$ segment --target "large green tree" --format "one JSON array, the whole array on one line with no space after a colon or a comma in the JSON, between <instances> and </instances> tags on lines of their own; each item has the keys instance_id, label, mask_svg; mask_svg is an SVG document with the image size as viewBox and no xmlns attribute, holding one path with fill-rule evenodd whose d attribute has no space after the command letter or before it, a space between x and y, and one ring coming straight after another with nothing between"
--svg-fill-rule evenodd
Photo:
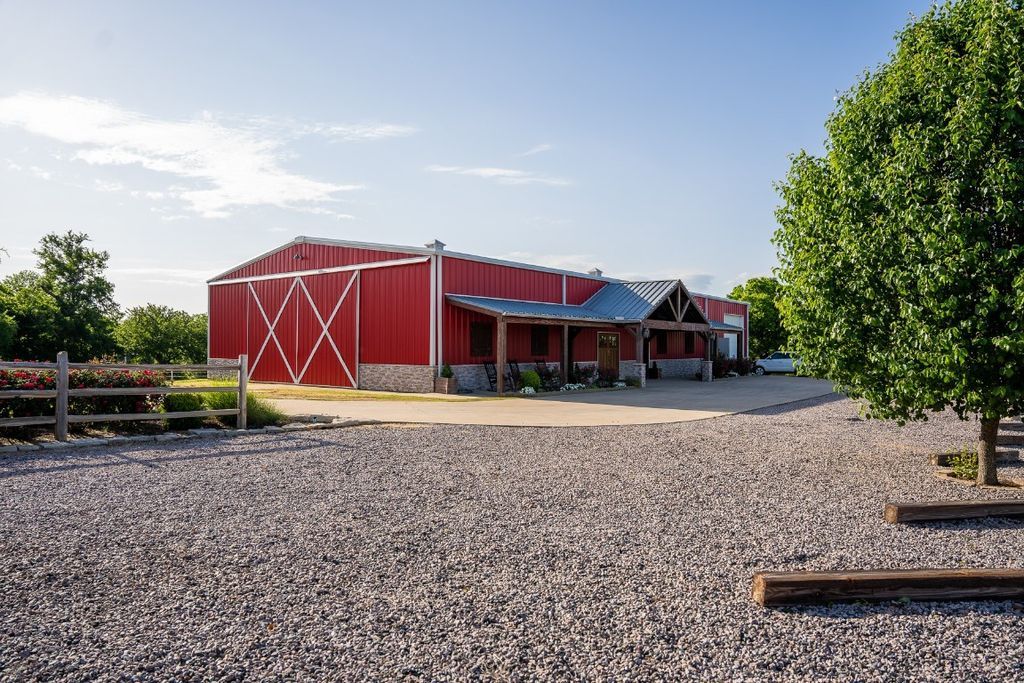
<instances>
[{"instance_id":1,"label":"large green tree","mask_svg":"<svg viewBox=\"0 0 1024 683\"><path fill-rule=\"evenodd\" d=\"M44 236L34 251L41 276L39 285L55 302L58 312L54 331L57 342L72 360L86 360L114 352L113 330L119 316L119 309L113 298L113 284L104 276L110 255L105 251L94 250L86 245L90 240L86 234L69 231L62 234L52 233Z\"/></svg>"},{"instance_id":2,"label":"large green tree","mask_svg":"<svg viewBox=\"0 0 1024 683\"><path fill-rule=\"evenodd\" d=\"M842 97L828 121L824 156L798 153L780 190L783 202L777 213L783 319L790 334L790 346L809 368L831 378L849 395L867 400L871 417L905 420L926 419L928 412L952 408L962 419L980 418L978 482L997 483L995 447L1000 418L1024 412L1024 12L1017 0L965 0L936 7L905 27L888 62L868 73Z\"/></svg>"},{"instance_id":3,"label":"large green tree","mask_svg":"<svg viewBox=\"0 0 1024 683\"><path fill-rule=\"evenodd\" d=\"M0 358L8 357L14 350L13 344L17 329L17 324L13 316L5 305L3 298L0 296ZM4 248L0 247L0 253L6 257L7 253Z\"/></svg>"},{"instance_id":4,"label":"large green tree","mask_svg":"<svg viewBox=\"0 0 1024 683\"><path fill-rule=\"evenodd\" d=\"M786 346L786 334L784 330L778 305L780 293L780 284L775 277L755 277L733 288L729 294L730 298L749 302L749 350L756 357L763 357Z\"/></svg>"},{"instance_id":5,"label":"large green tree","mask_svg":"<svg viewBox=\"0 0 1024 683\"><path fill-rule=\"evenodd\" d=\"M11 336L7 348L2 350L3 356L29 360L53 360L60 348L56 334L58 310L55 300L41 287L41 276L35 271L21 271L5 277L0 283L0 313L12 322Z\"/></svg>"},{"instance_id":6,"label":"large green tree","mask_svg":"<svg viewBox=\"0 0 1024 683\"><path fill-rule=\"evenodd\" d=\"M207 355L207 314L192 314L165 306L151 304L130 309L115 331L115 337L119 346L128 357L135 361L147 363L205 363Z\"/></svg>"}]
</instances>

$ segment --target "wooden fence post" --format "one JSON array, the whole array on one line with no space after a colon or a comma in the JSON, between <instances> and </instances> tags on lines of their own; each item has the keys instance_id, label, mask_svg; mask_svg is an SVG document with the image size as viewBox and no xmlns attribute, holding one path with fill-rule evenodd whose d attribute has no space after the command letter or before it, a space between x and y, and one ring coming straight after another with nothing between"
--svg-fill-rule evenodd
<instances>
[{"instance_id":1,"label":"wooden fence post","mask_svg":"<svg viewBox=\"0 0 1024 683\"><path fill-rule=\"evenodd\" d=\"M238 406L239 412L237 418L237 429L247 429L247 387L248 377L247 354L241 354L238 359L239 368L238 373Z\"/></svg>"},{"instance_id":2,"label":"wooden fence post","mask_svg":"<svg viewBox=\"0 0 1024 683\"><path fill-rule=\"evenodd\" d=\"M69 380L68 357L66 351L60 351L57 357L56 384L57 394L55 404L55 436L58 441L68 441L68 402Z\"/></svg>"}]
</instances>

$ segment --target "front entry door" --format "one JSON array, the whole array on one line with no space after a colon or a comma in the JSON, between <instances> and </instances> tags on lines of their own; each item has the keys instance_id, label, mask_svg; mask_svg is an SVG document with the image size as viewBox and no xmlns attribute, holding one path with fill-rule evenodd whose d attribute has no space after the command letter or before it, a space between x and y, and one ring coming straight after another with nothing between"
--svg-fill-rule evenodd
<instances>
[{"instance_id":1,"label":"front entry door","mask_svg":"<svg viewBox=\"0 0 1024 683\"><path fill-rule=\"evenodd\" d=\"M619 373L619 335L611 333L598 333L598 368L600 373L612 376L618 379Z\"/></svg>"}]
</instances>

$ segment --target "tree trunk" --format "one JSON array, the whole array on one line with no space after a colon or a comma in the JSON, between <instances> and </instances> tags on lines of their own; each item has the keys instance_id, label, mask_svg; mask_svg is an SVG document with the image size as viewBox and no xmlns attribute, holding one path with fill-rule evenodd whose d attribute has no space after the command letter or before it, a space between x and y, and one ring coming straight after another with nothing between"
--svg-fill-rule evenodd
<instances>
[{"instance_id":1,"label":"tree trunk","mask_svg":"<svg viewBox=\"0 0 1024 683\"><path fill-rule=\"evenodd\" d=\"M980 433L977 451L978 458L977 484L982 485L998 485L996 453L996 447L999 424L999 418L994 419L981 419Z\"/></svg>"}]
</instances>

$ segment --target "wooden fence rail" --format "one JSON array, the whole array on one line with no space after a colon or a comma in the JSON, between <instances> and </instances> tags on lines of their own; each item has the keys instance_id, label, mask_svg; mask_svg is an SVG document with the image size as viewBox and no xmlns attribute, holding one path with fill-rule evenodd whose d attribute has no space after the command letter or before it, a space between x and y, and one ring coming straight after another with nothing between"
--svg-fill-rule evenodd
<instances>
[{"instance_id":1,"label":"wooden fence rail","mask_svg":"<svg viewBox=\"0 0 1024 683\"><path fill-rule=\"evenodd\" d=\"M237 364L221 365L188 364L184 365L68 363L67 352L59 352L56 362L0 361L0 369L50 370L56 373L56 388L35 390L0 390L0 399L56 399L54 415L0 418L0 428L46 425L54 425L55 437L61 441L67 441L69 424L93 422L134 421L236 415L238 429L245 429L247 422L247 403L248 363L246 354L240 355ZM182 393L237 393L238 408L152 413L69 414L68 397L99 397L165 395ZM101 371L116 370L140 371L145 370L171 372L180 371L237 372L237 384L226 386L94 388L69 389L69 373L71 369L84 369Z\"/></svg>"}]
</instances>

